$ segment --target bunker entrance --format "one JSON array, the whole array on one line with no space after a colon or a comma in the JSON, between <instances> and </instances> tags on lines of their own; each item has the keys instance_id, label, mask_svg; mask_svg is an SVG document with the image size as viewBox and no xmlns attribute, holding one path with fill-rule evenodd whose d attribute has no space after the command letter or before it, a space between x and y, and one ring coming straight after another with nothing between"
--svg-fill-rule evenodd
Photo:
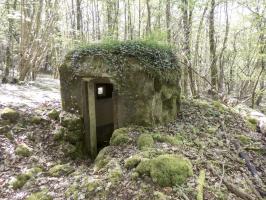
<instances>
[{"instance_id":1,"label":"bunker entrance","mask_svg":"<svg viewBox=\"0 0 266 200\"><path fill-rule=\"evenodd\" d=\"M85 133L85 141L87 149L90 154L92 158L96 157L97 153L104 147L108 145L114 129L115 127L114 121L116 117L115 114L115 96L113 86L107 78L100 78L96 79L83 79L83 113Z\"/></svg>"},{"instance_id":2,"label":"bunker entrance","mask_svg":"<svg viewBox=\"0 0 266 200\"><path fill-rule=\"evenodd\" d=\"M113 100L112 96L113 92L113 86L112 84L104 83L98 83L94 86L96 87L95 94L95 100L96 120L96 125L97 143L97 147L98 151L102 148L108 145L109 145L109 141L112 135L114 129L113 110Z\"/></svg>"}]
</instances>

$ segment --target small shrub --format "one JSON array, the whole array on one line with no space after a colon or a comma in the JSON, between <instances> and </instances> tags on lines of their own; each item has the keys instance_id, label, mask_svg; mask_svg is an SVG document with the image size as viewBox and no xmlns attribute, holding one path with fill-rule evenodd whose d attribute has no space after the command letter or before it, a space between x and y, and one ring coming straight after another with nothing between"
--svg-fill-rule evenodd
<instances>
[{"instance_id":1,"label":"small shrub","mask_svg":"<svg viewBox=\"0 0 266 200\"><path fill-rule=\"evenodd\" d=\"M142 150L142 149L149 148L153 147L154 145L154 141L152 136L150 135L152 134L148 134L144 133L145 134L141 134L138 138L137 143L138 148Z\"/></svg>"}]
</instances>

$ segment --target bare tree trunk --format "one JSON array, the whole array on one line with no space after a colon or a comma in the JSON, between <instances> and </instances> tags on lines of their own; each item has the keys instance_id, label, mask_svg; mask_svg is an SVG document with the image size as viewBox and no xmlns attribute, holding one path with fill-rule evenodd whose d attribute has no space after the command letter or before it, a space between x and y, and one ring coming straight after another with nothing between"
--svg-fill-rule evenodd
<instances>
[{"instance_id":1,"label":"bare tree trunk","mask_svg":"<svg viewBox=\"0 0 266 200\"><path fill-rule=\"evenodd\" d=\"M170 0L167 0L166 3L166 23L167 39L168 43L172 42L171 41L171 30L170 26L171 16L171 4Z\"/></svg>"},{"instance_id":2,"label":"bare tree trunk","mask_svg":"<svg viewBox=\"0 0 266 200\"><path fill-rule=\"evenodd\" d=\"M138 10L139 8L138 13L138 19L139 17L138 24L138 35L140 39L141 35L141 0L139 0L138 3Z\"/></svg>"},{"instance_id":3,"label":"bare tree trunk","mask_svg":"<svg viewBox=\"0 0 266 200\"><path fill-rule=\"evenodd\" d=\"M229 28L228 11L228 3L226 0L225 4L225 8L226 22L226 27L224 39L222 48L219 58L219 67L220 71L219 76L218 88L220 93L223 93L224 91L224 52L227 46L228 36L229 32Z\"/></svg>"},{"instance_id":4,"label":"bare tree trunk","mask_svg":"<svg viewBox=\"0 0 266 200\"><path fill-rule=\"evenodd\" d=\"M184 42L183 41L184 47L184 59L185 67L187 68L188 76L189 74L190 86L191 92L193 96L196 96L196 93L194 75L192 70L191 51L191 47L190 49L191 43L191 35L192 17L192 9L187 0L182 0L182 4L181 7L183 15L182 20L183 20Z\"/></svg>"},{"instance_id":5,"label":"bare tree trunk","mask_svg":"<svg viewBox=\"0 0 266 200\"><path fill-rule=\"evenodd\" d=\"M151 30L151 15L150 4L150 0L146 0L147 14L147 20L146 29L146 33L147 35L150 34Z\"/></svg>"},{"instance_id":6,"label":"bare tree trunk","mask_svg":"<svg viewBox=\"0 0 266 200\"><path fill-rule=\"evenodd\" d=\"M77 28L78 34L80 34L81 38L83 34L82 25L82 17L81 4L81 0L76 0L76 10L77 16L76 14Z\"/></svg>"},{"instance_id":7,"label":"bare tree trunk","mask_svg":"<svg viewBox=\"0 0 266 200\"><path fill-rule=\"evenodd\" d=\"M206 6L204 8L200 21L197 31L197 33L195 45L194 57L193 64L194 68L198 67L199 63L199 58L198 60L199 54L199 48L200 38L202 30L204 18L208 8L208 3L206 3ZM196 79L197 85L196 83L197 87L197 91L199 92L201 88L200 87L200 82L198 77L199 77L198 75Z\"/></svg>"},{"instance_id":8,"label":"bare tree trunk","mask_svg":"<svg viewBox=\"0 0 266 200\"><path fill-rule=\"evenodd\" d=\"M213 93L212 91L213 96L215 94L214 91L217 91L218 77L218 72L216 64L216 49L214 35L215 35L214 22L214 16L215 4L215 0L211 0L211 6L209 16L209 36L210 54L210 58L211 80L212 87Z\"/></svg>"}]
</instances>

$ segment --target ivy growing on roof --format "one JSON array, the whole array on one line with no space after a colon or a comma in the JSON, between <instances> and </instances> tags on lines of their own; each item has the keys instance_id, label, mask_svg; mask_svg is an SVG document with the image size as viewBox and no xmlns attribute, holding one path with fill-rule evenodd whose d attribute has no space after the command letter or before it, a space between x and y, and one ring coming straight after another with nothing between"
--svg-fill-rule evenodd
<instances>
[{"instance_id":1,"label":"ivy growing on roof","mask_svg":"<svg viewBox=\"0 0 266 200\"><path fill-rule=\"evenodd\" d=\"M170 45L163 44L159 44L154 42L148 41L127 41L123 42L115 41L111 41L107 42L87 45L76 48L78 49L73 50L66 56L66 60L71 60L72 64L71 66L74 70L78 71L80 66L79 63L83 61L86 56L100 56L107 65L108 69L107 69L112 75L117 76L123 76L124 73L130 72L132 65L128 65L128 59L133 58L137 60L144 71L152 77L156 78L159 80L169 81L171 80L173 81L178 79L180 71L178 63L176 59L176 53L174 49L172 49ZM62 64L62 67L67 65Z\"/></svg>"}]
</instances>

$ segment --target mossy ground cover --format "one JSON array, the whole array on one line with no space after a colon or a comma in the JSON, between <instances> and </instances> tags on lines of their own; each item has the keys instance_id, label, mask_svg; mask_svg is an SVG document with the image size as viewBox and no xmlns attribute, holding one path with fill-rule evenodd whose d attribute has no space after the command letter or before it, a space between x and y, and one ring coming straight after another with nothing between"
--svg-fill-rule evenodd
<instances>
[{"instance_id":1,"label":"mossy ground cover","mask_svg":"<svg viewBox=\"0 0 266 200\"><path fill-rule=\"evenodd\" d=\"M64 140L55 140L54 132L61 126L59 120L47 119L42 119L40 124L32 124L30 119L34 116L43 117L35 113L29 115L22 112L18 121L12 129L13 141L3 134L0 135L5 165L10 170L1 172L7 181L3 185L1 192L2 198L11 199L15 195L24 194L23 198L38 199L43 193L45 198L68 199L82 198L89 199L181 199L185 196L189 199L197 199L198 184L201 170L205 170L205 182L202 193L205 199L237 199L236 195L227 189L224 183L217 186L222 176L236 187L247 193L256 199L255 194L246 181L246 177L253 181L252 177L245 164L238 156L238 152L235 147L233 141L239 142L241 149L245 150L257 170L262 181L265 181L265 154L258 153L257 149L265 145L262 134L252 132L246 125L245 119L232 112L224 106L218 106L208 102L198 100L190 101L185 100L182 104L182 112L177 117L176 121L165 126L152 127L133 127L120 130L123 137L113 138L113 143L100 152L95 162L85 159L74 159L66 157L63 146ZM10 180L25 172L21 169L30 169L40 165L43 172L35 174L33 178L26 177L27 181L22 187L15 189L10 186ZM27 157L15 156L15 161L13 160L18 140L32 148L32 153ZM154 142L149 148L138 148L138 138L143 134L150 134ZM60 172L55 169L58 164L62 170L65 165L70 166L71 170L65 173L57 173L55 177L52 172ZM34 142L28 138L28 132L34 132ZM178 155L182 157L181 162L176 162L175 157L180 158ZM179 177L181 167L184 177ZM50 189L46 192L42 193L45 187ZM187 165L187 159L191 164ZM3 126L1 120L0 126Z\"/></svg>"}]
</instances>

